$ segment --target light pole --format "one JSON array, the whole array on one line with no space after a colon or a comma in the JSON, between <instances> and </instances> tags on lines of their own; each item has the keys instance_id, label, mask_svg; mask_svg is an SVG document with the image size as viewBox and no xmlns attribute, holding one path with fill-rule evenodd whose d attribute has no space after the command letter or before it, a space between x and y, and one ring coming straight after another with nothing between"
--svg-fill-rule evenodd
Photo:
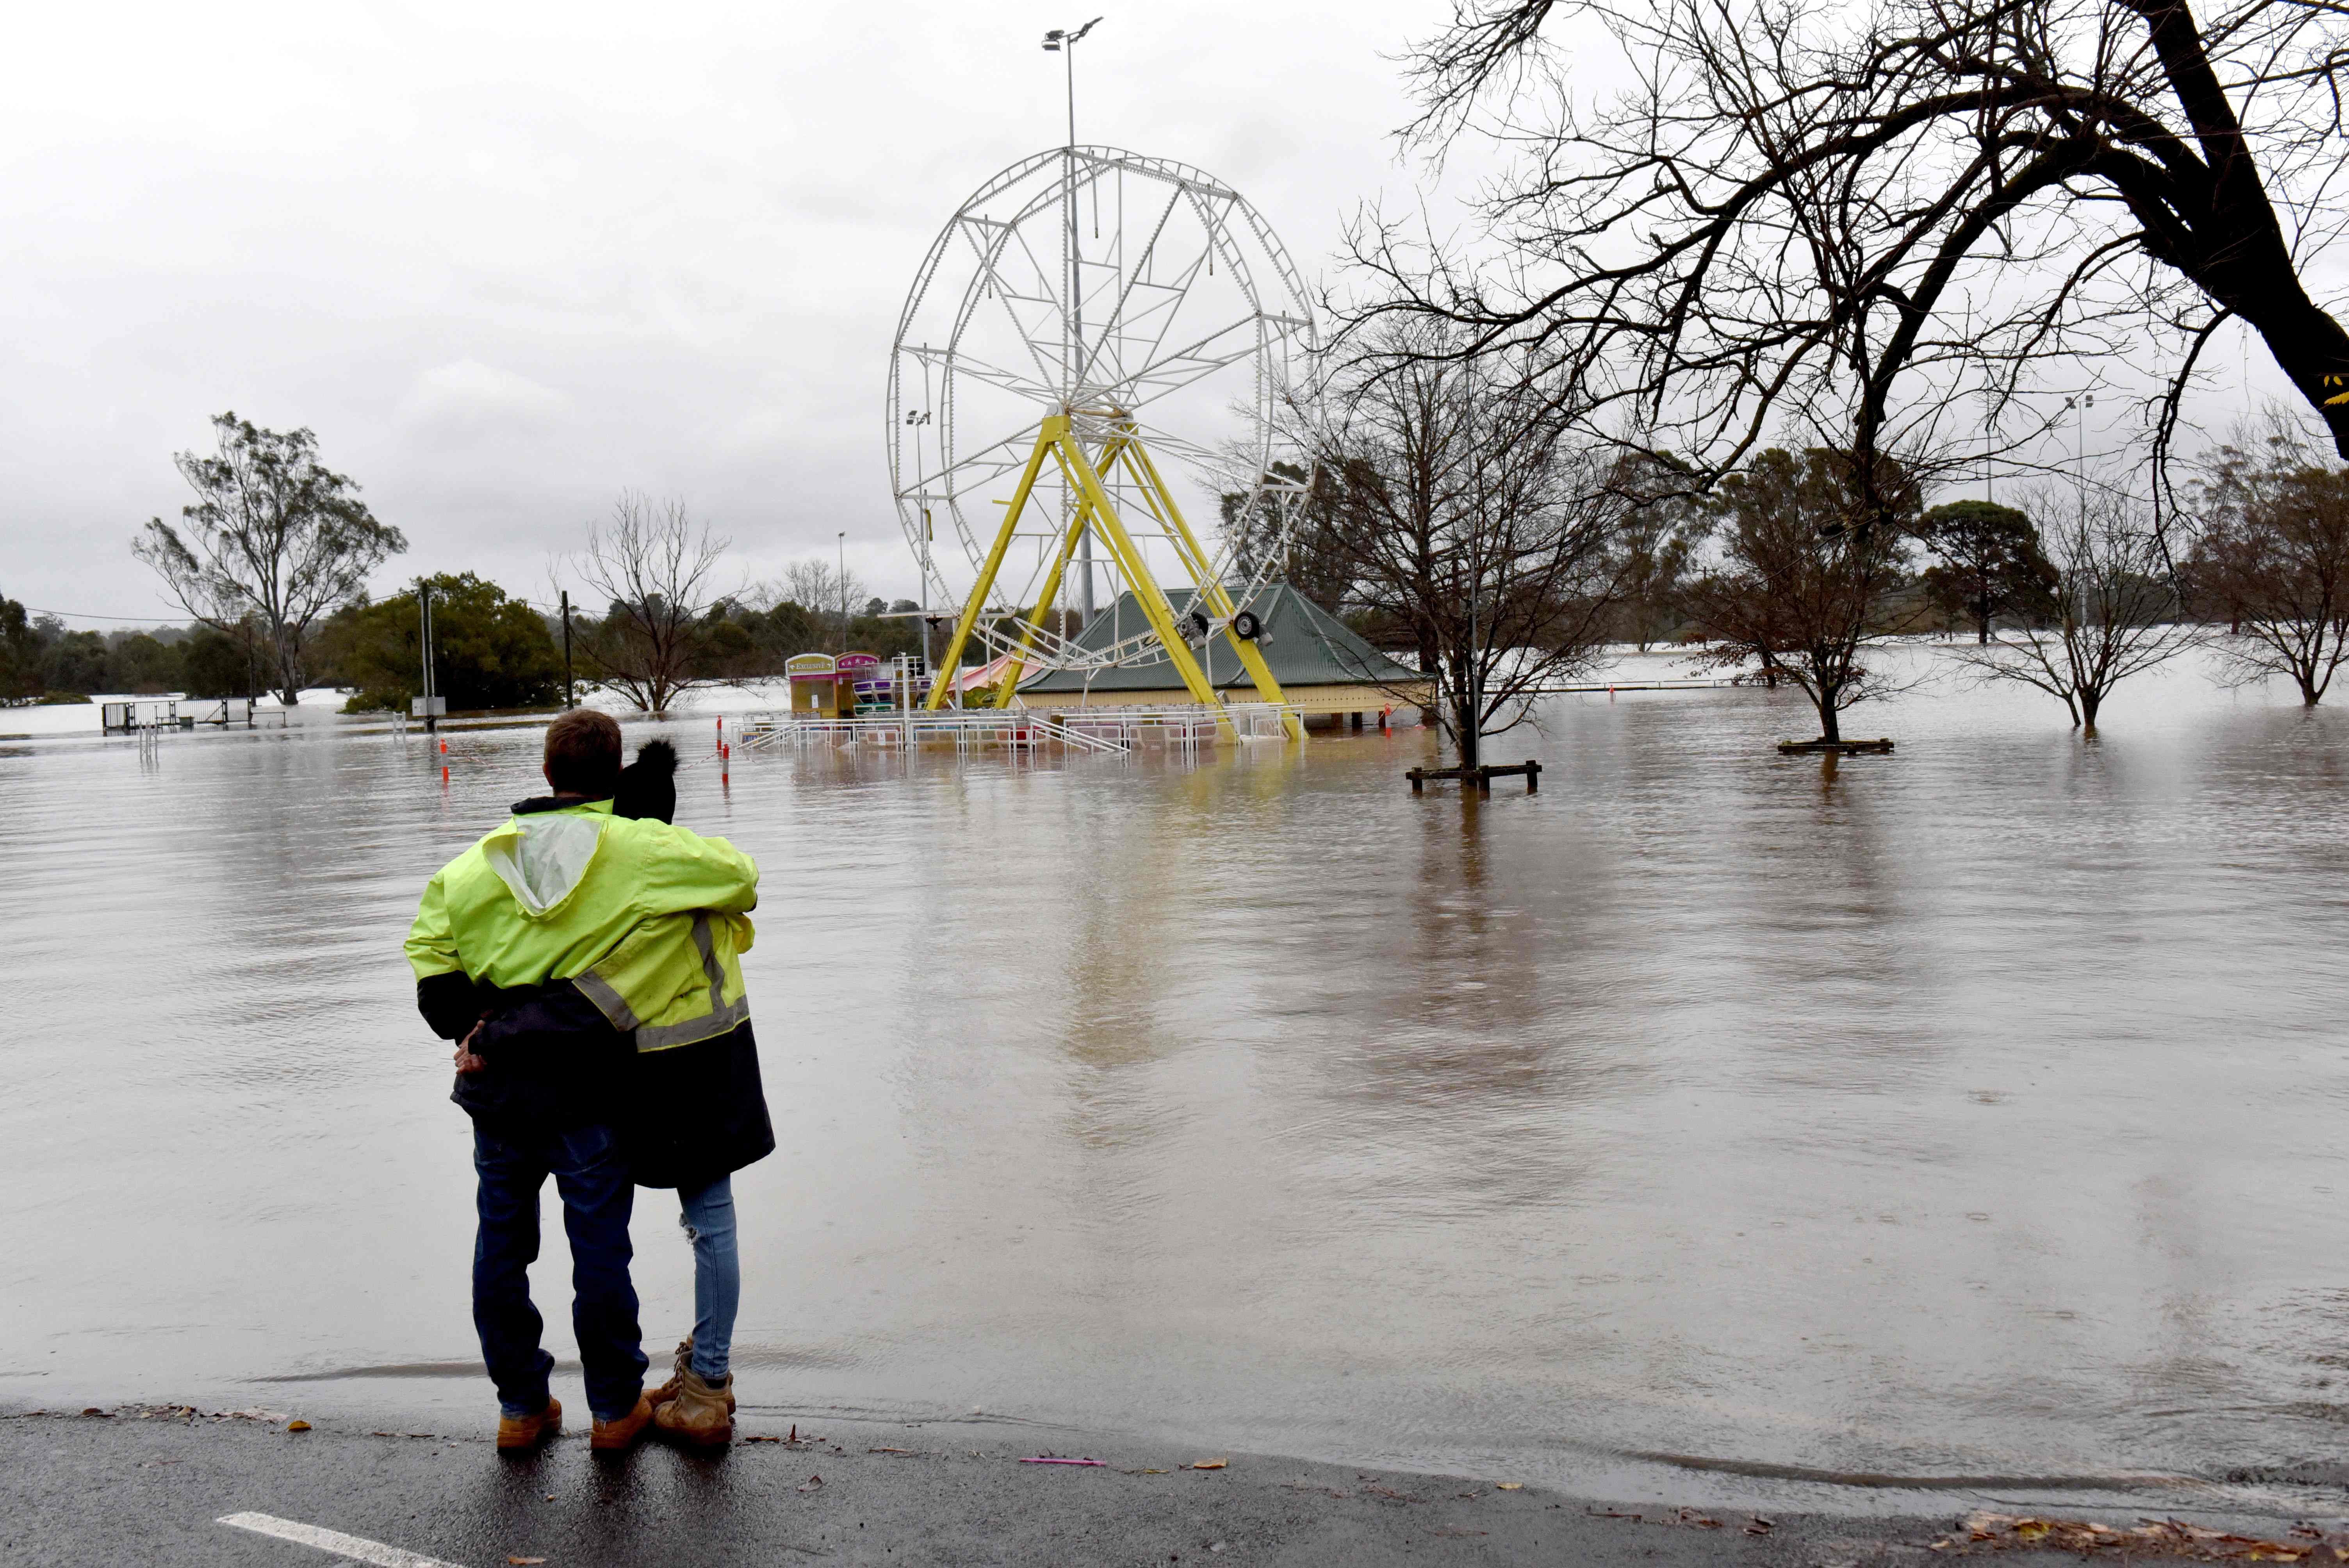
<instances>
[{"instance_id":1,"label":"light pole","mask_svg":"<svg viewBox=\"0 0 2349 1568\"><path fill-rule=\"evenodd\" d=\"M841 597L840 647L839 653L846 653L845 640L848 624L848 588L844 567L844 531L841 531L837 536L838 571L838 585Z\"/></svg>"},{"instance_id":2,"label":"light pole","mask_svg":"<svg viewBox=\"0 0 2349 1568\"><path fill-rule=\"evenodd\" d=\"M1064 279L1067 334L1064 354L1064 414L1072 411L1082 370L1080 240L1075 202L1075 131L1073 100L1073 49L1103 18L1097 16L1076 29L1050 29L1043 38L1042 49L1064 54L1068 118L1068 139L1064 155L1063 195L1067 260ZM1083 624L1090 625L1095 612L1092 531L1088 526L1079 538L1080 602Z\"/></svg>"},{"instance_id":3,"label":"light pole","mask_svg":"<svg viewBox=\"0 0 2349 1568\"><path fill-rule=\"evenodd\" d=\"M926 609L932 572L932 522L922 464L921 428L931 423L932 416L928 410L907 412L904 422L913 428L916 451L916 496L922 520L920 596L922 608ZM929 673L930 645L930 622L926 614L920 619L924 671Z\"/></svg>"},{"instance_id":4,"label":"light pole","mask_svg":"<svg viewBox=\"0 0 2349 1568\"><path fill-rule=\"evenodd\" d=\"M2085 438L2084 425L2085 409L2095 407L2094 394L2085 394L2065 398L2064 407L2075 414L2075 484L2081 518L2085 521Z\"/></svg>"}]
</instances>

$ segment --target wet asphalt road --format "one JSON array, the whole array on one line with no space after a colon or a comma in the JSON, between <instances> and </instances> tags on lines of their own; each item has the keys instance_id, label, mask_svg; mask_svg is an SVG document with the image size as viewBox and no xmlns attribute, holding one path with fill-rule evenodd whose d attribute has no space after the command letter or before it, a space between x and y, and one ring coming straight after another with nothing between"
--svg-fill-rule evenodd
<instances>
[{"instance_id":1,"label":"wet asphalt road","mask_svg":"<svg viewBox=\"0 0 2349 1568\"><path fill-rule=\"evenodd\" d=\"M259 1421L21 1415L0 1418L0 1561L12 1564L193 1563L290 1568L336 1561L335 1553L217 1523L224 1514L252 1512L335 1531L466 1568L543 1559L548 1568L824 1562L884 1564L1210 1563L1368 1564L1393 1563L1822 1565L1935 1561L1925 1546L1948 1532L1952 1520L1775 1515L1766 1532L1750 1532L1751 1516L1626 1505L1615 1511L1531 1488L1233 1454L1220 1471L1175 1468L1201 1455L1149 1454L1129 1445L1097 1451L1106 1469L1019 1464L1021 1450L941 1449L910 1433L901 1442L915 1453L872 1452L891 1439L869 1434L799 1446L743 1442L715 1457L648 1447L616 1460L593 1457L576 1429L538 1456L502 1460L485 1436L382 1435L323 1428L297 1434ZM2008 1552L2001 1562L2056 1561L2057 1553Z\"/></svg>"}]
</instances>

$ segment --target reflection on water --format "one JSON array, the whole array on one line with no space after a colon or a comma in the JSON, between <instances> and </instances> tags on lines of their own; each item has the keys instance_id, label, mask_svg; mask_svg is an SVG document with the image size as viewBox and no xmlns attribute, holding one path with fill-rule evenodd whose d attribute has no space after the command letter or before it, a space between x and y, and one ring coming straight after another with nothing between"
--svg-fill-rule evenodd
<instances>
[{"instance_id":1,"label":"reflection on water","mask_svg":"<svg viewBox=\"0 0 2349 1568\"><path fill-rule=\"evenodd\" d=\"M1978 1474L2224 1470L2326 1457L2348 1412L2349 1226L2342 1209L2344 717L2215 691L2183 670L2127 690L2101 741L2083 746L2051 702L1940 687L1852 722L1901 738L1897 757L1782 760L1766 743L1808 723L1785 697L1738 691L1563 701L1500 750L1544 759L1542 792L1413 798L1399 775L1432 741L1367 735L1180 762L738 756L729 792L708 766L682 776L680 820L736 838L767 878L750 979L781 1151L737 1181L748 1272L740 1350L752 1402L1003 1414L1261 1449L1587 1481L1626 1452L1695 1453L1764 1467ZM456 732L446 794L426 746L307 715L288 732L172 738L147 760L129 740L0 745L0 927L16 1026L0 1064L0 1397L30 1404L227 1391L260 1377L364 1367L379 1376L303 1388L487 1408L487 1388L431 1369L470 1357L467 1128L445 1098L447 1051L417 1023L398 943L424 876L531 788L535 731ZM636 1223L648 1337L658 1348L689 1322L689 1267L666 1193L644 1194ZM709 744L706 720L669 727L689 758Z\"/></svg>"}]
</instances>

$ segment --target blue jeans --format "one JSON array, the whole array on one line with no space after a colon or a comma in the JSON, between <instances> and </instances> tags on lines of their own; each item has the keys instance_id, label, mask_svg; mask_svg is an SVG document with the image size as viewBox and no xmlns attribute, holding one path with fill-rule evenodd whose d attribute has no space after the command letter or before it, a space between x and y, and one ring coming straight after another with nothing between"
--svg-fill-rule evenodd
<instances>
[{"instance_id":1,"label":"blue jeans","mask_svg":"<svg viewBox=\"0 0 2349 1568\"><path fill-rule=\"evenodd\" d=\"M730 1177L722 1175L699 1189L680 1189L681 1211L679 1223L694 1251L696 1320L693 1336L692 1370L706 1381L723 1380L730 1369L730 1342L740 1302L740 1278Z\"/></svg>"},{"instance_id":2,"label":"blue jeans","mask_svg":"<svg viewBox=\"0 0 2349 1568\"><path fill-rule=\"evenodd\" d=\"M573 1317L591 1412L606 1421L630 1414L640 1396L647 1358L641 1349L637 1299L629 1274L634 1182L613 1130L593 1125L558 1133L492 1133L475 1123L479 1224L473 1269L473 1313L485 1362L505 1415L533 1415L546 1406L553 1359L540 1346L543 1321L531 1298L526 1270L539 1256L540 1191L551 1173L561 1195L573 1264Z\"/></svg>"}]
</instances>

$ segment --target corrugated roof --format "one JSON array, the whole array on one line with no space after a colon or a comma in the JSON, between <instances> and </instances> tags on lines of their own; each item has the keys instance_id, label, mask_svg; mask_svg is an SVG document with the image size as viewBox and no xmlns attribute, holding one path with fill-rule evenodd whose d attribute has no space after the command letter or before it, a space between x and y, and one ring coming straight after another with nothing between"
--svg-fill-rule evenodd
<instances>
[{"instance_id":1,"label":"corrugated roof","mask_svg":"<svg viewBox=\"0 0 2349 1568\"><path fill-rule=\"evenodd\" d=\"M1268 584L1249 605L1264 625L1257 645L1273 676L1284 688L1347 684L1386 686L1419 682L1426 677L1372 647L1334 616L1283 582ZM1021 685L1021 693L1163 690L1182 686L1180 676L1163 655L1156 664L1097 671L1088 679L1081 671L1055 671ZM1101 612L1076 641L1082 647L1100 649L1148 628L1135 595L1126 592L1112 608ZM1213 639L1211 675L1216 689L1254 688L1254 683L1221 634ZM1167 596L1178 618L1188 611L1195 589L1170 590Z\"/></svg>"}]
</instances>

